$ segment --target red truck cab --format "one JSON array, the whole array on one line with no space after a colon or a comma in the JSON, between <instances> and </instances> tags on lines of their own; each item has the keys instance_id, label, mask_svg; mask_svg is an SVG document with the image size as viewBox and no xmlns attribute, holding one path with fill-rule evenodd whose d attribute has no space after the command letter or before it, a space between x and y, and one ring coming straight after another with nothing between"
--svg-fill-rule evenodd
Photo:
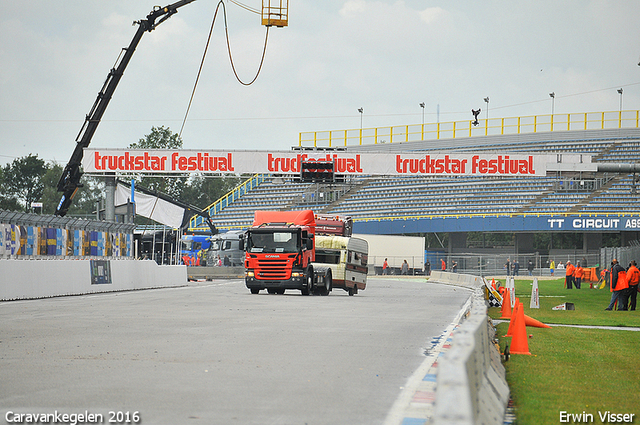
<instances>
[{"instance_id":1,"label":"red truck cab","mask_svg":"<svg viewBox=\"0 0 640 425\"><path fill-rule=\"evenodd\" d=\"M315 259L315 246L314 241L316 224L313 212L309 210L303 211L256 211L252 227L247 230L245 237L245 282L247 287L253 294L257 294L260 290L265 289L270 293L277 293L282 294L287 289L296 289L301 291L304 296L313 291L325 295L331 290L331 272L324 268L320 270L314 270L312 263Z\"/></svg>"}]
</instances>

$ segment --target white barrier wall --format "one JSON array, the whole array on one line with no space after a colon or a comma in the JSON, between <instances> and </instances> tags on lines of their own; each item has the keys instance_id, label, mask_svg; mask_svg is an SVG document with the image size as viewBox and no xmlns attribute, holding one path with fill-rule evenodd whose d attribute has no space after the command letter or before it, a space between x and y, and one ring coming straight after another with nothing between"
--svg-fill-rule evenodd
<instances>
[{"instance_id":1,"label":"white barrier wall","mask_svg":"<svg viewBox=\"0 0 640 425\"><path fill-rule=\"evenodd\" d=\"M128 259L116 260L65 260L61 259L41 260L26 260L4 259L0 261L0 300L31 299L67 295L77 295L102 292L182 286L187 284L186 266L160 266L151 260L141 261Z\"/></svg>"},{"instance_id":2,"label":"white barrier wall","mask_svg":"<svg viewBox=\"0 0 640 425\"><path fill-rule=\"evenodd\" d=\"M471 275L459 273L454 273L438 271L432 271L429 277L429 281L465 287L471 289L475 289L481 287L484 283L482 277Z\"/></svg>"},{"instance_id":3,"label":"white barrier wall","mask_svg":"<svg viewBox=\"0 0 640 425\"><path fill-rule=\"evenodd\" d=\"M496 334L488 319L486 302L481 288L484 284L481 277L452 273L438 272L431 275L430 281L463 286L475 289L471 306L466 319L454 333L451 347L439 361L435 399L435 411L430 424L437 425L464 425L487 424L502 425L509 398L509 390L499 352L492 341Z\"/></svg>"}]
</instances>

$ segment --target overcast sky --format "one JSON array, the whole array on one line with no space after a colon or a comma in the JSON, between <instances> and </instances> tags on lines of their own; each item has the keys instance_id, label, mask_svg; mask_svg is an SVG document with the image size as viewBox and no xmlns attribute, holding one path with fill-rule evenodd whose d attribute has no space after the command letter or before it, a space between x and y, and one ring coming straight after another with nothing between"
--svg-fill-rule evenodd
<instances>
[{"instance_id":1,"label":"overcast sky","mask_svg":"<svg viewBox=\"0 0 640 425\"><path fill-rule=\"evenodd\" d=\"M425 103L425 122L436 122L438 104L440 121L471 119L471 108L486 108L483 98L488 96L490 117L509 117L551 113L550 92L556 92L555 113L618 111L620 98L616 90L623 87L623 109L640 109L640 3L636 0L597 1L541 0L530 1L328 0L290 0L289 27L270 29L266 58L260 75L254 85L244 86L236 81L229 62L222 18L217 21L198 89L182 136L185 148L287 150L297 144L300 131L360 128L359 107L363 107L363 127L422 123L421 101ZM31 153L48 161L67 162L75 146L75 137L123 46L128 45L135 32L132 22L146 17L157 0L65 0L54 4L49 0L0 1L0 165ZM200 63L217 0L199 0L180 9L179 13L143 37L90 144L95 148L124 148L148 134L153 126L167 126L179 132ZM240 78L252 80L260 60L266 32L258 15L227 2L228 22L232 52ZM244 4L259 9L261 0L243 0Z\"/></svg>"}]
</instances>

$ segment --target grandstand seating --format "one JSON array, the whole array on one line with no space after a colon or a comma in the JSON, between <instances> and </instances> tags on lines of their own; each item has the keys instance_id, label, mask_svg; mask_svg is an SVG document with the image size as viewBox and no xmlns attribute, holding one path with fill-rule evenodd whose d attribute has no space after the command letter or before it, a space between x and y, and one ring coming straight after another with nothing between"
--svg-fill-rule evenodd
<instances>
[{"instance_id":1,"label":"grandstand seating","mask_svg":"<svg viewBox=\"0 0 640 425\"><path fill-rule=\"evenodd\" d=\"M352 179L347 185L346 192L337 202L320 198L310 200L307 194L318 189L314 184L268 179L233 202L212 217L218 228L241 228L251 225L254 210L313 209L318 212L351 215L354 219L401 218L418 216L565 213L619 213L640 211L640 198L632 195L633 177L625 175L599 176L609 183L587 190L579 183L584 176L562 176L550 174L544 177L501 178L473 177L360 177ZM471 152L522 152L544 154L590 154L595 162L640 163L640 130L628 129L617 132L598 130L574 131L538 134L529 137L497 136L476 137L465 140L413 142L361 147L362 151L378 149L424 151ZM596 178L591 172L590 179Z\"/></svg>"}]
</instances>

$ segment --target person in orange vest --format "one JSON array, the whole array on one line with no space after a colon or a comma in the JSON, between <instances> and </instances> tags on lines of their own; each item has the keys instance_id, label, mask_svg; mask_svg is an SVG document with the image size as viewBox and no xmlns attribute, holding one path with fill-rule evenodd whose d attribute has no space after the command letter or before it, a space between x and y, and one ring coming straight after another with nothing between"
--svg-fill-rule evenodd
<instances>
[{"instance_id":1,"label":"person in orange vest","mask_svg":"<svg viewBox=\"0 0 640 425\"><path fill-rule=\"evenodd\" d=\"M385 258L382 269L382 273L383 275L387 275L388 273L388 265L387 258Z\"/></svg>"},{"instance_id":2,"label":"person in orange vest","mask_svg":"<svg viewBox=\"0 0 640 425\"><path fill-rule=\"evenodd\" d=\"M626 310L627 306L622 304L621 294L628 288L626 273L623 267L618 263L617 259L613 259L611 264L610 275L610 290L612 293L610 304L605 310L612 311L616 303L618 303L618 310Z\"/></svg>"},{"instance_id":3,"label":"person in orange vest","mask_svg":"<svg viewBox=\"0 0 640 425\"><path fill-rule=\"evenodd\" d=\"M441 269L442 271L446 271L446 262L441 257Z\"/></svg>"},{"instance_id":4,"label":"person in orange vest","mask_svg":"<svg viewBox=\"0 0 640 425\"><path fill-rule=\"evenodd\" d=\"M581 266L579 261L577 264L574 273L574 282L576 289L581 289L581 281L584 275L584 270Z\"/></svg>"},{"instance_id":5,"label":"person in orange vest","mask_svg":"<svg viewBox=\"0 0 640 425\"><path fill-rule=\"evenodd\" d=\"M629 311L636 311L636 305L638 289L638 285L640 281L640 271L637 267L635 260L631 261L631 262L626 274L627 274L627 278L629 287L628 289Z\"/></svg>"},{"instance_id":6,"label":"person in orange vest","mask_svg":"<svg viewBox=\"0 0 640 425\"><path fill-rule=\"evenodd\" d=\"M566 266L566 276L565 285L567 289L572 289L573 287L574 278L575 266L572 265L570 261L567 261Z\"/></svg>"}]
</instances>

